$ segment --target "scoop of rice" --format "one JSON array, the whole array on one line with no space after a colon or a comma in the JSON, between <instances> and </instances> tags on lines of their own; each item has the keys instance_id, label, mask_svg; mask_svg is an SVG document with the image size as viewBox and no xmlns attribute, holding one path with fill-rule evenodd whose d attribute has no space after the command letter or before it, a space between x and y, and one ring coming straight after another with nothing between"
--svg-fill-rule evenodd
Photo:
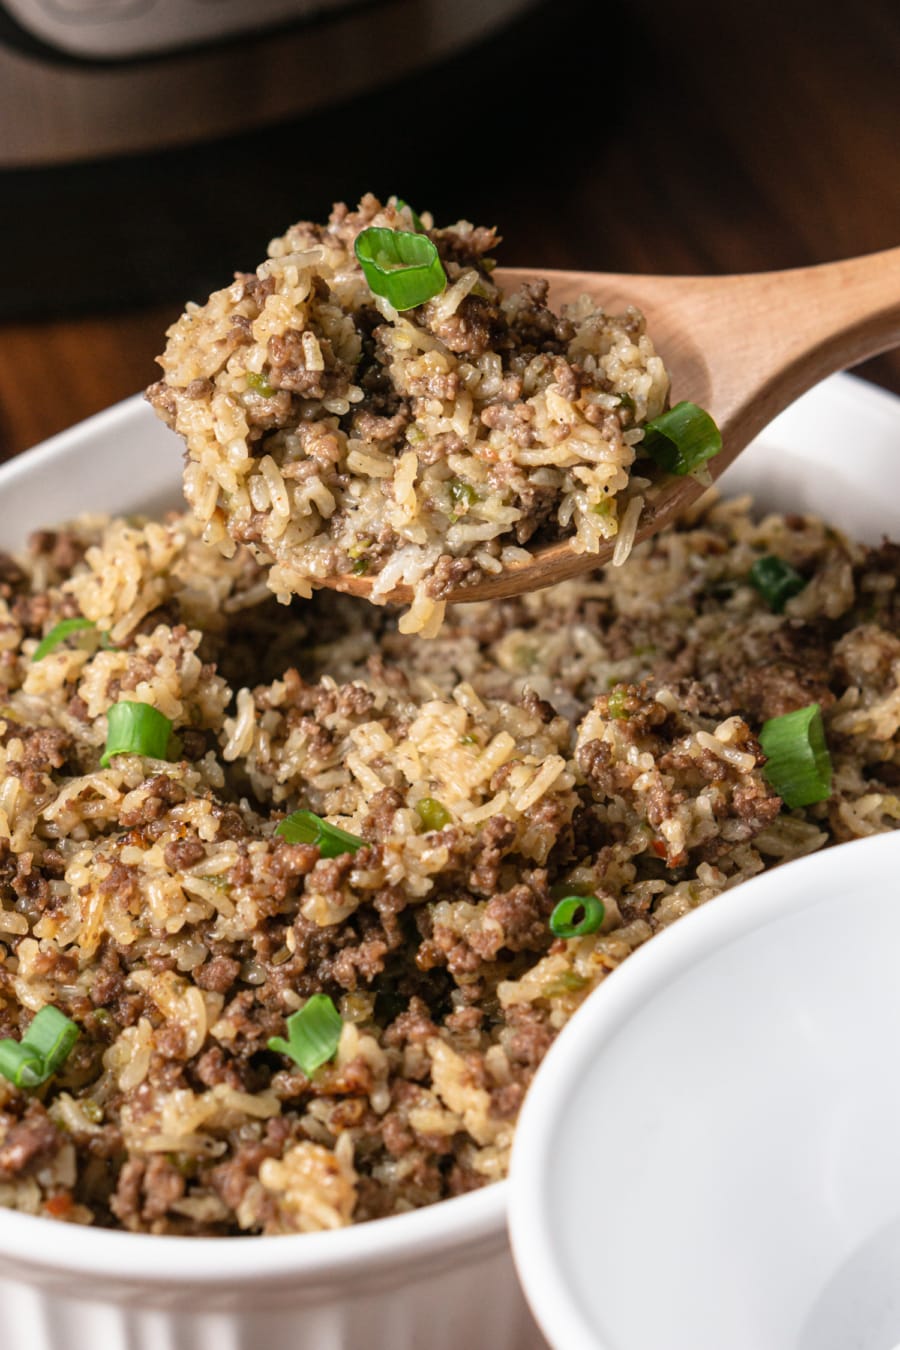
<instances>
[{"instance_id":1,"label":"scoop of rice","mask_svg":"<svg viewBox=\"0 0 900 1350\"><path fill-rule=\"evenodd\" d=\"M414 593L403 631L433 634L439 627L447 594L524 557L523 546L565 535L577 551L596 552L604 541L618 538L616 561L624 560L641 508L629 476L644 424L664 409L670 381L636 309L611 317L585 296L556 315L547 305L548 284L534 281L505 296L492 279L496 231L462 222L440 230L426 214L423 225L441 257L448 286L430 301L402 313L370 290L353 250L356 236L370 225L408 231L413 227L410 209L366 195L355 213L338 203L325 226L301 222L270 243L268 259L199 306L191 304L169 331L161 381L147 391L151 404L187 442L186 496L208 539L228 554L244 543L269 570L269 585L281 599L308 595L323 579L347 573L372 577L376 603L402 585Z\"/></svg>"}]
</instances>

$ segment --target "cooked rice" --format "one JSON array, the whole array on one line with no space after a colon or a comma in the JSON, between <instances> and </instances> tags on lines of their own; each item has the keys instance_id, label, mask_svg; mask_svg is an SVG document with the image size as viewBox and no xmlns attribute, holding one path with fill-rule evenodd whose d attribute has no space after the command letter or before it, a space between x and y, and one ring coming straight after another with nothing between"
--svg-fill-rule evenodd
<instances>
[{"instance_id":1,"label":"cooked rice","mask_svg":"<svg viewBox=\"0 0 900 1350\"><path fill-rule=\"evenodd\" d=\"M48 1086L26 1093L0 1077L0 1205L72 1221L169 1234L283 1233L333 1228L422 1206L503 1177L520 1101L555 1034L590 991L658 929L770 865L900 824L900 600L897 546L866 550L812 519L772 516L755 524L742 502L713 505L682 528L639 546L629 566L513 601L458 608L432 644L402 635L390 614L342 597L278 607L245 546L223 561L188 516L147 524L95 520L36 536L28 558L0 562L0 1035L20 1039L39 1008L52 1003L77 1022L82 1037ZM756 733L764 719L814 701L822 707L835 770L832 798L803 810L784 811L765 780ZM172 718L184 749L177 763L121 755L100 768L108 708L122 698L150 702ZM330 994L344 1019L336 1058L308 1077L266 1043L315 992ZM278 819L303 806L364 837L367 847L331 861L273 834ZM771 612L746 578L760 553L777 553L808 579L782 616ZM553 939L547 920L558 896L595 893L607 907L601 930L578 940ZM81 613L97 624L33 663L36 644L62 618ZM427 797L441 804L449 823L426 831L418 808Z\"/></svg>"},{"instance_id":2,"label":"cooked rice","mask_svg":"<svg viewBox=\"0 0 900 1350\"><path fill-rule=\"evenodd\" d=\"M300 222L270 244L266 262L186 312L169 330L162 381L147 392L152 404L187 443L186 495L209 540L229 554L242 542L269 568L268 583L281 599L305 596L326 577L362 572L373 579L372 599L381 603L396 586L409 586L415 599L402 631L433 635L441 624L446 594L522 557L522 546L566 535L579 552L597 552L606 540L616 539L615 562L625 561L642 507L629 482L643 424L664 409L670 381L636 310L608 316L586 296L556 316L546 306L547 284L535 282L504 298L491 278L496 232L463 222L443 231L424 218L448 274L448 289L419 308L401 313L370 291L353 252L355 236L367 226L410 229L409 212L367 195L354 213L339 203L325 227Z\"/></svg>"}]
</instances>

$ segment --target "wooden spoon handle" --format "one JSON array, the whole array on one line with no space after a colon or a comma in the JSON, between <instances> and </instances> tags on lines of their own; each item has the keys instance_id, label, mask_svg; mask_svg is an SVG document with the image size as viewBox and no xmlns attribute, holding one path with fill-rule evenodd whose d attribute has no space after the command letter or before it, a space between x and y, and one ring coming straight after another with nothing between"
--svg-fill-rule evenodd
<instances>
[{"instance_id":1,"label":"wooden spoon handle","mask_svg":"<svg viewBox=\"0 0 900 1350\"><path fill-rule=\"evenodd\" d=\"M800 395L829 374L855 364L900 342L900 247L877 254L789 272L722 278L719 287L712 286L702 342L715 366L713 413L723 431L725 446L714 471L717 476L770 421Z\"/></svg>"}]
</instances>

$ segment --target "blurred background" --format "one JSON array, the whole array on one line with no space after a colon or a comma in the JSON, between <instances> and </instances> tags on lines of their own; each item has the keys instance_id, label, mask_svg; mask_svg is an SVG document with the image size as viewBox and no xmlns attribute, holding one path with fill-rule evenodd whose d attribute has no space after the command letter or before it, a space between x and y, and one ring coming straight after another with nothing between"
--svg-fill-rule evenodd
<instances>
[{"instance_id":1,"label":"blurred background","mask_svg":"<svg viewBox=\"0 0 900 1350\"><path fill-rule=\"evenodd\" d=\"M397 193L444 224L462 217L501 228L505 264L687 274L761 270L810 264L900 244L900 5L894 0L819 1L630 0L139 0L0 0L0 201L4 263L0 302L0 458L7 457L151 382L165 329L189 299L198 300L263 259L267 242L297 218L324 219L334 200ZM900 393L900 353L869 362L862 373Z\"/></svg>"}]
</instances>

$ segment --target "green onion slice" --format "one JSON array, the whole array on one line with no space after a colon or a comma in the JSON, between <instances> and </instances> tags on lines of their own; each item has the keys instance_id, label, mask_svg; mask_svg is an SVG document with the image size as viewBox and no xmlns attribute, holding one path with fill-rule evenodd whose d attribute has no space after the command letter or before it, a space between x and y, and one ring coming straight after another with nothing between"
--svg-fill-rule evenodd
<instances>
[{"instance_id":1,"label":"green onion slice","mask_svg":"<svg viewBox=\"0 0 900 1350\"><path fill-rule=\"evenodd\" d=\"M62 620L54 626L38 645L31 658L32 662L38 662L49 654L72 633L87 629L92 629L96 626L92 620L79 616Z\"/></svg>"},{"instance_id":2,"label":"green onion slice","mask_svg":"<svg viewBox=\"0 0 900 1350\"><path fill-rule=\"evenodd\" d=\"M647 454L666 471L679 476L691 473L717 454L722 449L722 439L718 428L710 415L694 403L683 401L658 417L646 423L640 449Z\"/></svg>"},{"instance_id":3,"label":"green onion slice","mask_svg":"<svg viewBox=\"0 0 900 1350\"><path fill-rule=\"evenodd\" d=\"M38 1086L59 1069L67 1058L80 1034L78 1026L52 1005L47 1005L38 1012L20 1043L8 1038L0 1039L0 1073L18 1087L26 1088Z\"/></svg>"},{"instance_id":4,"label":"green onion slice","mask_svg":"<svg viewBox=\"0 0 900 1350\"><path fill-rule=\"evenodd\" d=\"M46 1077L54 1072L64 1063L80 1034L78 1026L54 1006L46 1005L36 1014L23 1039L26 1045L41 1055L44 1063Z\"/></svg>"},{"instance_id":5,"label":"green onion slice","mask_svg":"<svg viewBox=\"0 0 900 1350\"><path fill-rule=\"evenodd\" d=\"M449 495L454 505L470 507L479 501L478 493L472 485L460 479L451 479L448 485Z\"/></svg>"},{"instance_id":6,"label":"green onion slice","mask_svg":"<svg viewBox=\"0 0 900 1350\"><path fill-rule=\"evenodd\" d=\"M355 852L365 845L365 841L357 836L325 821L314 813L307 810L298 810L280 822L274 832L291 843L300 843L317 845L323 858L333 858L351 852Z\"/></svg>"},{"instance_id":7,"label":"green onion slice","mask_svg":"<svg viewBox=\"0 0 900 1350\"><path fill-rule=\"evenodd\" d=\"M436 831L442 829L451 822L452 818L450 813L440 800L428 797L422 799L416 803L415 808L427 831Z\"/></svg>"},{"instance_id":8,"label":"green onion slice","mask_svg":"<svg viewBox=\"0 0 900 1350\"><path fill-rule=\"evenodd\" d=\"M108 726L106 746L100 761L101 767L107 767L113 755L130 753L157 759L166 759L168 746L173 724L168 718L151 705L142 702L122 701L111 706L107 714Z\"/></svg>"},{"instance_id":9,"label":"green onion slice","mask_svg":"<svg viewBox=\"0 0 900 1350\"><path fill-rule=\"evenodd\" d=\"M399 311L408 310L422 304L445 289L447 281L436 247L427 235L370 226L358 235L355 242L355 252L369 286L374 293L384 297Z\"/></svg>"},{"instance_id":10,"label":"green onion slice","mask_svg":"<svg viewBox=\"0 0 900 1350\"><path fill-rule=\"evenodd\" d=\"M333 1057L337 1050L343 1025L342 1019L329 995L317 994L309 998L302 1008L290 1015L286 1021L288 1040L278 1037L269 1038L268 1048L292 1059L308 1077L319 1067Z\"/></svg>"},{"instance_id":11,"label":"green onion slice","mask_svg":"<svg viewBox=\"0 0 900 1350\"><path fill-rule=\"evenodd\" d=\"M767 780L789 809L810 805L828 798L831 792L832 763L826 742L820 706L815 702L801 709L767 720L760 731L759 740L767 759L763 772Z\"/></svg>"},{"instance_id":12,"label":"green onion slice","mask_svg":"<svg viewBox=\"0 0 900 1350\"><path fill-rule=\"evenodd\" d=\"M627 719L628 715L627 707L629 700L629 692L624 686L618 685L613 687L607 698L607 710L610 717L615 720Z\"/></svg>"},{"instance_id":13,"label":"green onion slice","mask_svg":"<svg viewBox=\"0 0 900 1350\"><path fill-rule=\"evenodd\" d=\"M24 1088L34 1087L42 1083L45 1077L43 1060L38 1052L28 1047L24 1041L20 1043L9 1038L5 1038L0 1041L0 1073L17 1087Z\"/></svg>"},{"instance_id":14,"label":"green onion slice","mask_svg":"<svg viewBox=\"0 0 900 1350\"><path fill-rule=\"evenodd\" d=\"M556 937L566 938L581 937L593 933L599 929L605 917L605 906L596 896L568 895L559 901L552 912L549 922L550 929Z\"/></svg>"},{"instance_id":15,"label":"green onion slice","mask_svg":"<svg viewBox=\"0 0 900 1350\"><path fill-rule=\"evenodd\" d=\"M423 224L421 219L417 212L412 208L410 204L403 199L396 197L395 202L396 209L399 211L405 209L409 212L415 231L421 234L425 232Z\"/></svg>"},{"instance_id":16,"label":"green onion slice","mask_svg":"<svg viewBox=\"0 0 900 1350\"><path fill-rule=\"evenodd\" d=\"M249 371L245 373L246 386L262 397L267 398L273 397L276 391L271 385L263 374L255 372Z\"/></svg>"},{"instance_id":17,"label":"green onion slice","mask_svg":"<svg viewBox=\"0 0 900 1350\"><path fill-rule=\"evenodd\" d=\"M786 601L804 589L807 581L788 563L775 555L767 555L756 560L750 569L749 578L752 585L757 589L773 612L779 613L783 611Z\"/></svg>"}]
</instances>

